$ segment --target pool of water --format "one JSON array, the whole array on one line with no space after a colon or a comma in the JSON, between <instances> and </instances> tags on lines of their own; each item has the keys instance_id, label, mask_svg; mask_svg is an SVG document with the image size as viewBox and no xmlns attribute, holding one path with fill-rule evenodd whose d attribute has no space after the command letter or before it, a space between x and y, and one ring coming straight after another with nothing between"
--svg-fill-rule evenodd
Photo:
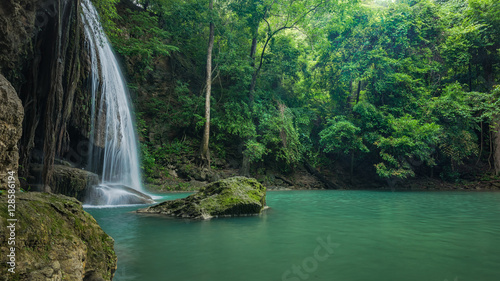
<instances>
[{"instance_id":1,"label":"pool of water","mask_svg":"<svg viewBox=\"0 0 500 281\"><path fill-rule=\"evenodd\" d=\"M391 281L395 280L416 281L500 281L500 193L444 192L326 191L280 191L268 192L267 202L271 209L261 216L217 219L206 221L193 221L133 213L140 206L111 208L85 208L93 215L104 230L115 239L115 249L118 256L118 268L114 280L121 281L130 280L221 281L270 280ZM188 194L168 194L165 199L182 198Z\"/></svg>"}]
</instances>

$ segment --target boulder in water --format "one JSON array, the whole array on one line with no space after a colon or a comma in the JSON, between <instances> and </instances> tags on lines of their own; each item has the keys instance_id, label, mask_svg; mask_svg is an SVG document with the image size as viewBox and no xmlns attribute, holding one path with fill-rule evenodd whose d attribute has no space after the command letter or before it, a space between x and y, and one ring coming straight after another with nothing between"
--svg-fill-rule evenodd
<instances>
[{"instance_id":1,"label":"boulder in water","mask_svg":"<svg viewBox=\"0 0 500 281\"><path fill-rule=\"evenodd\" d=\"M266 203L265 198L266 192L266 188L256 180L252 178L240 177L232 177L212 183L199 190L200 191L185 198L168 201L142 209L138 209L137 213L144 213L159 214L177 217L195 219L209 219L213 217L224 217L237 216L256 215L266 208Z\"/></svg>"}]
</instances>

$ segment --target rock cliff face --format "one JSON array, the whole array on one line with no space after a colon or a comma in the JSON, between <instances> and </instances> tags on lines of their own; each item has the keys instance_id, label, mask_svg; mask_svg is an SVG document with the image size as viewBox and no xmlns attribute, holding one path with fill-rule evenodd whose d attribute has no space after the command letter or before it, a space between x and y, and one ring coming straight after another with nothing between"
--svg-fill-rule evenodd
<instances>
[{"instance_id":1,"label":"rock cliff face","mask_svg":"<svg viewBox=\"0 0 500 281\"><path fill-rule=\"evenodd\" d=\"M0 280L112 280L116 267L117 258L113 249L114 240L105 233L88 213L84 212L80 203L75 199L61 195L33 192L16 194L15 229L15 260L16 264L14 273L6 271L11 267L7 264L11 250L7 240L10 235L11 229L2 226L9 225L6 220L8 217L7 196L4 194L0 196L0 220L2 225L0 229L0 247L1 251L0 262Z\"/></svg>"},{"instance_id":2,"label":"rock cliff face","mask_svg":"<svg viewBox=\"0 0 500 281\"><path fill-rule=\"evenodd\" d=\"M19 157L17 143L21 136L22 130L22 122L24 113L21 101L18 97L16 92L10 83L6 80L4 76L0 74L0 157L0 190L7 189L7 178L6 173L13 170L17 175ZM16 176L16 188L19 189L19 182Z\"/></svg>"},{"instance_id":3,"label":"rock cliff face","mask_svg":"<svg viewBox=\"0 0 500 281\"><path fill-rule=\"evenodd\" d=\"M0 173L0 210L0 253L0 280L111 280L116 268L116 256L113 249L113 240L99 227L94 219L82 209L81 205L76 199L59 195L36 193L20 193L18 177L16 174L16 187L14 217L9 216L9 200L13 200L5 190L8 186L6 180L8 171L13 171L17 174L19 157L17 143L21 136L24 112L22 104L15 90L6 78L0 74ZM58 178L54 183L54 191L78 197L89 183L97 183L97 175L71 167L56 164L55 169ZM11 272L7 271L11 257L13 251L15 255L16 268ZM7 222L7 218L16 218L15 222ZM6 240L13 236L16 240ZM40 164L39 174L43 172ZM12 228L6 227L13 224Z\"/></svg>"},{"instance_id":4,"label":"rock cliff face","mask_svg":"<svg viewBox=\"0 0 500 281\"><path fill-rule=\"evenodd\" d=\"M4 0L0 2L0 38L3 38L0 41L0 69L4 73L12 71L18 68L17 63L22 55L26 53L27 49L26 43L30 41L34 33L36 12L37 0Z\"/></svg>"},{"instance_id":5,"label":"rock cliff face","mask_svg":"<svg viewBox=\"0 0 500 281\"><path fill-rule=\"evenodd\" d=\"M24 106L24 119L21 139L19 143L19 153L21 168L20 175L30 179L29 164L36 162L32 157L35 152L42 152L43 171L41 180L47 191L54 185L54 162L57 158L70 160L75 167L82 167L86 165L89 141L91 101L88 78L90 70L89 54L85 40L79 0L2 0L0 4L0 72L11 82Z\"/></svg>"},{"instance_id":6,"label":"rock cliff face","mask_svg":"<svg viewBox=\"0 0 500 281\"><path fill-rule=\"evenodd\" d=\"M7 187L5 173L11 170L17 173L19 160L24 164L21 173L26 177L30 177L29 170L32 162L40 162L38 173L47 187L53 186L53 191L79 197L82 189L90 182L97 182L97 176L71 166L53 165L56 158L67 158L68 152L73 152L71 162L75 166L82 166L86 145L79 145L88 139L90 98L85 88L88 69L88 57L85 52L80 13L80 4L78 0L1 0L0 5L0 171L0 190ZM8 193L4 189L0 191L0 280L111 280L116 269L116 256L113 249L113 239L106 234L89 214L83 211L81 204L74 198L44 193L21 192L17 183L14 217L8 213ZM12 250L14 248L16 267L13 273L7 271ZM13 232L15 237L15 244L9 243ZM7 222L7 218L15 218L15 222ZM39 151L42 155L34 156Z\"/></svg>"}]
</instances>

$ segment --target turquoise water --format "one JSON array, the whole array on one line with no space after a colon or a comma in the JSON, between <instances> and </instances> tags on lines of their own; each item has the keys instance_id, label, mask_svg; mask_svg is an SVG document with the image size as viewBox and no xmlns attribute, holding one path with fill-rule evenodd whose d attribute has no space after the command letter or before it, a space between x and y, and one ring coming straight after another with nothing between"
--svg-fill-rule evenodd
<instances>
[{"instance_id":1,"label":"turquoise water","mask_svg":"<svg viewBox=\"0 0 500 281\"><path fill-rule=\"evenodd\" d=\"M268 191L267 201L271 209L263 216L216 219L208 221L191 221L132 213L137 207L127 207L86 210L93 215L105 231L115 239L115 249L118 256L118 267L114 281L137 280L143 281L166 280L180 281L191 280L223 281L272 280L391 281L395 280L418 281L500 281L500 193L442 192L316 191ZM183 197L188 194L175 194L165 196L169 199Z\"/></svg>"}]
</instances>

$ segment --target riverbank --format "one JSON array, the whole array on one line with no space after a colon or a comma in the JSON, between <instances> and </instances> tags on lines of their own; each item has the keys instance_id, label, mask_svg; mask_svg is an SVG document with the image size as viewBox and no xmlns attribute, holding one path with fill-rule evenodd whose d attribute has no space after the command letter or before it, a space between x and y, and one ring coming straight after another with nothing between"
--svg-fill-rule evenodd
<instances>
[{"instance_id":1,"label":"riverbank","mask_svg":"<svg viewBox=\"0 0 500 281\"><path fill-rule=\"evenodd\" d=\"M349 171L345 170L342 165L337 165L326 167L321 166L315 167L304 165L297 166L294 170L287 173L270 167L265 167L255 170L251 175L270 190L315 190L330 189L353 190L384 190L413 191L496 191L500 190L500 177L494 175L492 170L484 163L469 163L458 168L452 173L439 170L431 171L418 171L417 176L404 179L393 179L389 180L381 178L368 166L359 167L355 169L352 176ZM145 187L152 193L179 192L195 192L205 185L217 180L241 175L237 165L215 165L213 169L201 168L195 164L194 155L181 162L168 165L156 178L146 178ZM225 163L229 162L218 159L215 163Z\"/></svg>"},{"instance_id":2,"label":"riverbank","mask_svg":"<svg viewBox=\"0 0 500 281\"><path fill-rule=\"evenodd\" d=\"M393 188L388 184L358 181L357 184L352 184L346 185L339 190L369 190L392 191L500 191L500 179L477 180L473 181L449 182L440 179L428 178L413 178L402 181L392 182ZM149 192L158 193L172 193L195 192L210 182L193 180L187 181L179 180L173 181L169 181L161 185L149 184L146 187ZM268 191L306 190L325 190L326 188L317 187L293 185L286 184L278 185L266 185L266 181L258 180L267 187ZM304 181L311 180L306 178Z\"/></svg>"}]
</instances>

